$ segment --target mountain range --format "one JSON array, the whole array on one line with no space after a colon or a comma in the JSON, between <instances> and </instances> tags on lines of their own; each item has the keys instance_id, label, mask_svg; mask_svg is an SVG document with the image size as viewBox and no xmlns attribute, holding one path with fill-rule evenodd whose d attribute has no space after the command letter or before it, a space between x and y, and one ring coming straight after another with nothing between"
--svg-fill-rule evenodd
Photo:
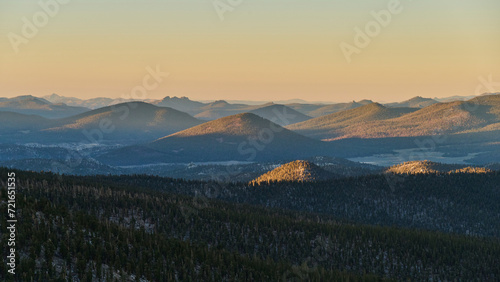
<instances>
[{"instance_id":1,"label":"mountain range","mask_svg":"<svg viewBox=\"0 0 500 282\"><path fill-rule=\"evenodd\" d=\"M293 104L283 105L271 103L259 105L232 104L222 100L209 103L193 101L188 98L166 97L154 104L142 102L127 102L91 110L62 104L54 104L45 99L31 96L22 96L14 98L0 98L0 104L4 107L0 111L0 142L4 144L44 144L52 146L73 146L77 143L104 145L90 151L90 155L107 164L138 165L165 163L213 162L236 161L243 162L288 161L319 156L351 158L366 157L378 154L401 154L396 150L409 150L420 146L415 137L431 140L430 148L436 157L455 158L459 161L481 164L496 162L500 154L498 140L500 136L500 94L478 96L467 101L438 102L433 99L418 97L403 102L383 105L369 100L333 105L313 104ZM54 118L57 109L66 109L65 114L76 113L66 117ZM30 111L44 112L47 117L52 112L52 118L31 114ZM435 136L446 136L446 140L434 141ZM52 100L62 96L51 95ZM403 156L402 161L413 160ZM15 111L29 111L21 113Z\"/></svg>"},{"instance_id":2,"label":"mountain range","mask_svg":"<svg viewBox=\"0 0 500 282\"><path fill-rule=\"evenodd\" d=\"M423 108L386 107L380 104L374 103L353 109L316 118L288 126L287 128L307 136L323 140L333 140L347 138L375 138L417 136L464 133L487 131L495 131L500 129L500 95L490 95L477 97L467 101L459 101L444 103L435 103Z\"/></svg>"},{"instance_id":3,"label":"mountain range","mask_svg":"<svg viewBox=\"0 0 500 282\"><path fill-rule=\"evenodd\" d=\"M302 113L284 105L272 104L267 106L266 106L249 111L249 112L271 121L279 125L284 126L301 122L311 119L311 117L303 114Z\"/></svg>"},{"instance_id":4,"label":"mountain range","mask_svg":"<svg viewBox=\"0 0 500 282\"><path fill-rule=\"evenodd\" d=\"M333 140L341 138L356 137L388 137L386 136L377 136L369 135L369 131L373 130L372 125L377 122L383 121L399 117L417 110L413 108L389 108L377 103L371 103L366 105L343 111L319 117L306 121L288 126L287 128L307 136L319 139L324 139Z\"/></svg>"},{"instance_id":5,"label":"mountain range","mask_svg":"<svg viewBox=\"0 0 500 282\"><path fill-rule=\"evenodd\" d=\"M0 131L4 134L0 137L3 142L10 140L55 144L69 142L99 143L105 141L110 141L122 143L135 143L154 139L194 126L203 122L185 113L169 108L156 106L142 102L129 102L88 111L70 117L55 119L47 119L32 115L27 115L9 112L0 112L2 120L9 121L0 125Z\"/></svg>"},{"instance_id":6,"label":"mountain range","mask_svg":"<svg viewBox=\"0 0 500 282\"><path fill-rule=\"evenodd\" d=\"M400 107L419 108L423 108L440 102L436 100L429 98L425 98L418 96L411 99L402 102L385 104L385 106L390 107Z\"/></svg>"},{"instance_id":7,"label":"mountain range","mask_svg":"<svg viewBox=\"0 0 500 282\"><path fill-rule=\"evenodd\" d=\"M54 93L50 95L44 96L42 98L50 102L55 104L59 103L63 103L69 106L84 107L90 109L96 109L117 104L138 101L136 100L120 98L107 98L103 97L86 99L81 99L73 97L67 97L58 95ZM153 99L139 100L145 102L151 103L157 100Z\"/></svg>"},{"instance_id":8,"label":"mountain range","mask_svg":"<svg viewBox=\"0 0 500 282\"><path fill-rule=\"evenodd\" d=\"M12 98L0 98L0 111L7 111L30 115L38 115L47 118L58 118L65 117L85 112L89 110L88 108L82 107L69 106L63 103L52 103L42 98L38 98L30 95L20 96Z\"/></svg>"},{"instance_id":9,"label":"mountain range","mask_svg":"<svg viewBox=\"0 0 500 282\"><path fill-rule=\"evenodd\" d=\"M82 114L59 120L55 122L53 127L45 129L42 131L70 135L81 132L87 132L90 136L94 131L97 139L102 135L102 139L107 140L111 139L130 138L135 139L138 141L156 138L182 130L202 123L203 122L183 112L178 111L171 108L159 107L143 102L128 102L93 110Z\"/></svg>"},{"instance_id":10,"label":"mountain range","mask_svg":"<svg viewBox=\"0 0 500 282\"><path fill-rule=\"evenodd\" d=\"M199 125L164 137L144 145L139 145L121 148L101 156L100 160L105 163L116 165L133 165L155 163L181 163L195 160L199 162L230 161L245 161L249 162L299 158L325 154L330 155L337 149L326 143L311 139L286 129L275 123L251 113L243 113L222 118L214 121L210 121Z\"/></svg>"}]
</instances>

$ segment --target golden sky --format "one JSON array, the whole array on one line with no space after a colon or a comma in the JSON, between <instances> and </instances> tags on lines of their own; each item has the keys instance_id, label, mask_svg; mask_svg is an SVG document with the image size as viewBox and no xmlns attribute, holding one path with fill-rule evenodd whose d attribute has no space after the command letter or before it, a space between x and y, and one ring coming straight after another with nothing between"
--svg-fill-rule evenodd
<instances>
[{"instance_id":1,"label":"golden sky","mask_svg":"<svg viewBox=\"0 0 500 282\"><path fill-rule=\"evenodd\" d=\"M147 98L158 99L167 96L186 96L198 100L228 99L233 100L278 100L299 98L311 101L347 101L367 98L378 101L401 101L415 96L442 97L457 95L474 95L482 77L492 76L500 93L500 0L389 1L371 0L360 1L280 0L273 1L253 0L145 0L139 1L125 0L41 0L47 7L42 7L38 1L18 0L1 0L0 8L0 97L10 97L28 94L42 96L54 93L82 98L103 97L116 98L129 95L134 87L141 86L150 66L170 75L147 93ZM370 42L364 46L355 44L356 28L363 30L371 26ZM347 44L357 49L348 62L340 44ZM383 25L375 21L373 12L391 16ZM37 30L33 32L26 25L34 25Z\"/></svg>"}]
</instances>

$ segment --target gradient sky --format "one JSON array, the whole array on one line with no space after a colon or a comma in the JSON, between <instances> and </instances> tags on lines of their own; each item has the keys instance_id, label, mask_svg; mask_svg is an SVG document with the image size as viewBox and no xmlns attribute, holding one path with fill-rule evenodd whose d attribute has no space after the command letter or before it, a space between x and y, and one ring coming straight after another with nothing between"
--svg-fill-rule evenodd
<instances>
[{"instance_id":1,"label":"gradient sky","mask_svg":"<svg viewBox=\"0 0 500 282\"><path fill-rule=\"evenodd\" d=\"M231 11L225 12L221 21L212 0L128 0L70 0L25 44L19 44L19 53L15 53L8 35L13 33L22 36L23 16L30 20L42 10L37 1L17 0L1 0L0 5L0 96L7 97L30 94L40 96L56 93L60 95L87 98L102 96L116 98L129 94L134 87L141 85L148 66L154 68L159 64L161 71L171 73L158 87L148 92L147 98L156 99L166 96L186 96L198 100L226 99L235 100L277 100L299 98L311 101L347 101L367 98L378 101L401 101L417 95L428 97L443 97L455 95L473 95L480 84L478 77L491 75L500 83L500 0L421 0L417 1L401 0L402 12L393 16L391 21L360 53L352 55L352 62L348 63L339 46L342 41L354 45L355 27L364 28L373 18L370 12L385 9L390 1L370 0L359 1L337 0L328 1L312 0L297 1L293 0L244 0Z\"/></svg>"}]
</instances>

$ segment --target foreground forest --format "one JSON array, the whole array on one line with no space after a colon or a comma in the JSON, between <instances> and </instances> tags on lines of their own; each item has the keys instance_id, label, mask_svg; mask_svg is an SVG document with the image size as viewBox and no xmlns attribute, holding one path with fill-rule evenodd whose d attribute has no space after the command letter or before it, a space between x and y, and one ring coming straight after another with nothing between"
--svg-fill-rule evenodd
<instances>
[{"instance_id":1,"label":"foreground forest","mask_svg":"<svg viewBox=\"0 0 500 282\"><path fill-rule=\"evenodd\" d=\"M191 181L142 176L113 177L109 176L83 177L16 171L17 184L18 239L20 262L16 276L5 276L7 266L1 265L2 280L66 281L71 278L77 281L139 280L160 281L174 280L183 281L332 281L336 280L353 281L454 279L494 281L500 278L499 260L500 256L499 226L498 213L498 174L471 175L463 174L410 176L396 183L393 191L382 176L364 177L313 183L279 183L262 186ZM432 219L426 229L444 230L448 233L396 226L422 225L422 218ZM371 217L361 217L375 200L387 214L375 209ZM400 212L414 215L401 217L401 221L394 221L391 208L401 206ZM334 201L345 201L344 213L328 204ZM375 191L384 189L387 200L381 203ZM356 185L366 186L363 202ZM7 194L4 188L1 195L3 211ZM420 212L410 209L417 202L421 203ZM429 210L432 201L443 204ZM438 210L446 202L448 212ZM474 229L474 236L469 235L465 228ZM360 211L354 212L354 204L357 200ZM0 175L6 175L8 170L0 169ZM2 226L6 225L5 217L1 217ZM381 226L366 225L370 221ZM376 181L384 180L386 187ZM439 224L448 221L448 227ZM476 215L479 207L483 212ZM7 238L4 232L2 242Z\"/></svg>"}]
</instances>

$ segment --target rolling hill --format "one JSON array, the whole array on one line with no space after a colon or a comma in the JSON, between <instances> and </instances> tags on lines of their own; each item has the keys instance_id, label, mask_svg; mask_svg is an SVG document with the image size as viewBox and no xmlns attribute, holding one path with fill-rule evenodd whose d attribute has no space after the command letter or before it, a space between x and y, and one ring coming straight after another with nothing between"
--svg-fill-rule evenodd
<instances>
[{"instance_id":1,"label":"rolling hill","mask_svg":"<svg viewBox=\"0 0 500 282\"><path fill-rule=\"evenodd\" d=\"M38 115L47 118L59 118L66 117L77 114L85 112L89 110L88 108L80 107L75 107L69 106L63 103L54 104L42 98L38 98L30 95L20 96L12 98L4 98L0 100L0 111L7 111L30 115Z\"/></svg>"},{"instance_id":2,"label":"rolling hill","mask_svg":"<svg viewBox=\"0 0 500 282\"><path fill-rule=\"evenodd\" d=\"M414 109L404 108L387 108L377 103L373 103L353 109L352 109L316 118L303 122L288 126L287 128L307 136L319 139L334 139L350 137L358 137L357 135L365 136L364 127L377 121L390 119L396 117L415 111Z\"/></svg>"},{"instance_id":3,"label":"rolling hill","mask_svg":"<svg viewBox=\"0 0 500 282\"><path fill-rule=\"evenodd\" d=\"M219 100L210 103L200 108L200 112L194 117L204 120L214 120L225 117L237 114L249 112L256 109L270 105L273 103L267 103L263 105L257 105L235 104L231 104L223 100Z\"/></svg>"},{"instance_id":4,"label":"rolling hill","mask_svg":"<svg viewBox=\"0 0 500 282\"><path fill-rule=\"evenodd\" d=\"M326 115L339 112L364 106L373 103L373 101L369 100L363 100L358 102L354 101L347 103L340 103L328 105L323 106L319 108L308 113L309 116L316 117L324 116Z\"/></svg>"},{"instance_id":5,"label":"rolling hill","mask_svg":"<svg viewBox=\"0 0 500 282\"><path fill-rule=\"evenodd\" d=\"M314 117L318 117L323 116L334 113L347 110L352 109L373 103L371 100L362 100L358 102L354 101L347 103L323 104L301 104L297 103L289 104L284 104L287 106L308 116Z\"/></svg>"},{"instance_id":6,"label":"rolling hill","mask_svg":"<svg viewBox=\"0 0 500 282\"><path fill-rule=\"evenodd\" d=\"M356 137L363 138L403 137L477 132L486 131L500 130L500 95L491 95L478 97L465 102L461 101L446 103L437 103L421 109L409 108L388 108L376 103L337 113L313 119L300 123L288 126L287 128L307 136L325 140L331 140Z\"/></svg>"},{"instance_id":7,"label":"rolling hill","mask_svg":"<svg viewBox=\"0 0 500 282\"><path fill-rule=\"evenodd\" d=\"M326 143L311 139L286 129L270 121L250 113L243 113L208 122L159 139L146 145L121 148L101 156L101 160L106 163L123 165L159 163L191 162L246 161L245 162L295 159L320 155L332 154L338 149Z\"/></svg>"},{"instance_id":8,"label":"rolling hill","mask_svg":"<svg viewBox=\"0 0 500 282\"><path fill-rule=\"evenodd\" d=\"M255 179L250 182L251 185L259 185L263 183L284 182L305 182L312 181L325 180L334 178L333 174L327 171L308 161L298 160L296 161L290 162L280 166L262 175Z\"/></svg>"},{"instance_id":9,"label":"rolling hill","mask_svg":"<svg viewBox=\"0 0 500 282\"><path fill-rule=\"evenodd\" d=\"M83 138L82 132L87 132L96 139L109 140L116 140L124 138L129 138L134 142L139 142L145 140L149 140L170 134L202 123L202 121L198 120L186 113L169 108L163 107L159 107L143 102L130 102L102 108L67 118L57 120L56 125L43 131L48 134L53 133L69 138ZM100 134L95 132L100 130Z\"/></svg>"},{"instance_id":10,"label":"rolling hill","mask_svg":"<svg viewBox=\"0 0 500 282\"><path fill-rule=\"evenodd\" d=\"M396 174L424 174L447 173L484 173L491 172L491 170L487 168L481 167L474 167L465 165L453 164L445 164L428 161L410 161L397 165L393 166L385 171Z\"/></svg>"},{"instance_id":11,"label":"rolling hill","mask_svg":"<svg viewBox=\"0 0 500 282\"><path fill-rule=\"evenodd\" d=\"M4 112L0 111L0 131L2 134L17 133L26 133L39 130L49 125L51 121L45 118L39 116L22 114L14 112Z\"/></svg>"}]
</instances>

